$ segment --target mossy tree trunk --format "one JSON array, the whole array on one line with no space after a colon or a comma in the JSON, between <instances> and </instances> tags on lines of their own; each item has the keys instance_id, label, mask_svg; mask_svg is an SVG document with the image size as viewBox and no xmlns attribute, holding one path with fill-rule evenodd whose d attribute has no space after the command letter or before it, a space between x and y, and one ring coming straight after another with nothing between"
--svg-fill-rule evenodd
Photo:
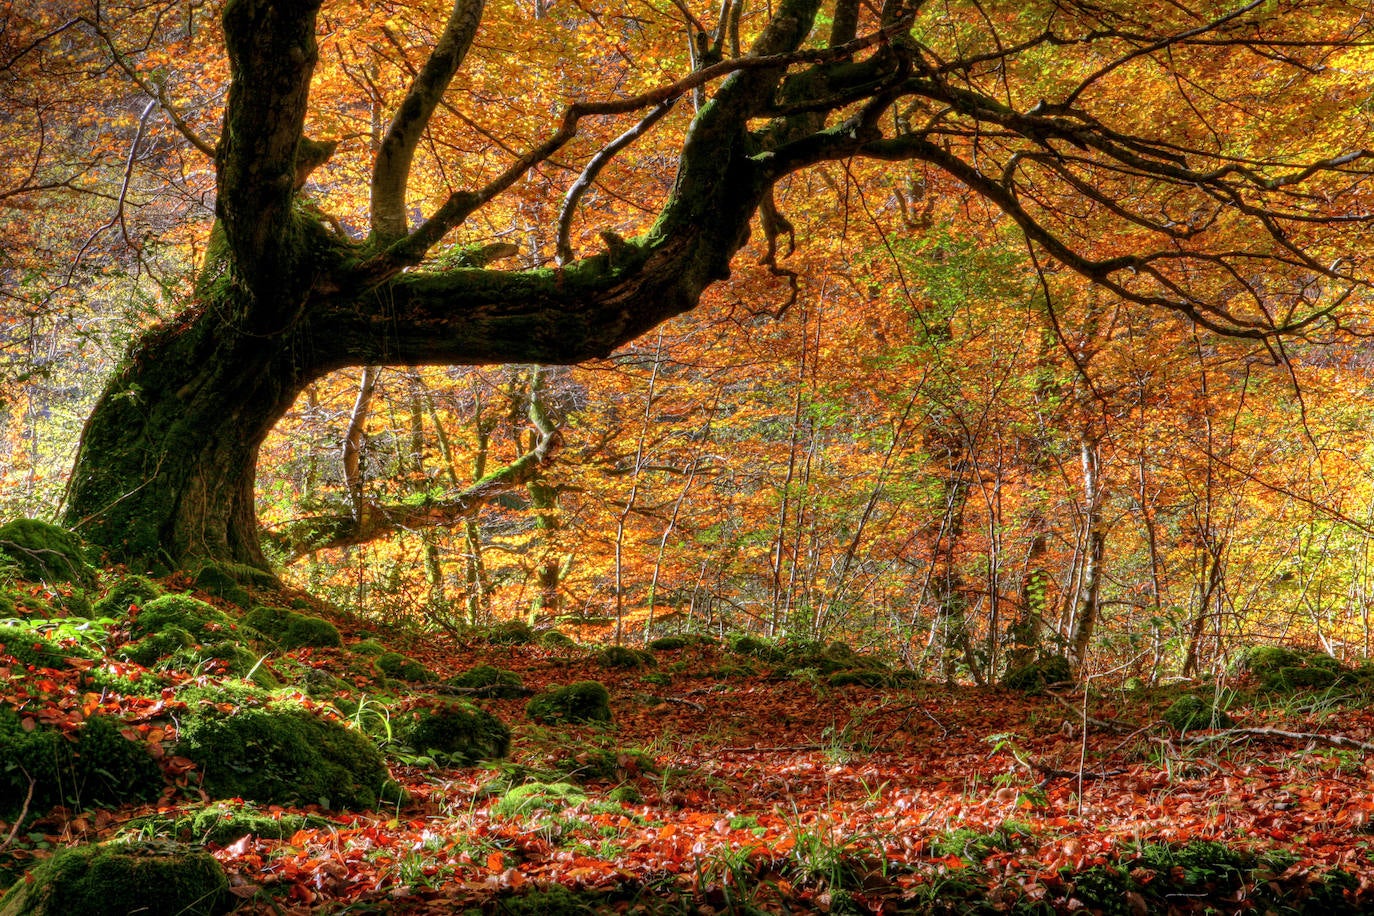
<instances>
[{"instance_id":1,"label":"mossy tree trunk","mask_svg":"<svg viewBox=\"0 0 1374 916\"><path fill-rule=\"evenodd\" d=\"M462 30L477 28L472 5L460 1L434 62L422 72L388 133L374 183L374 234L363 244L344 239L294 200L304 178L298 161L312 144L302 133L314 56L315 3L230 0L223 13L232 80L216 161L219 181L216 228L194 305L138 343L104 391L84 430L68 493L65 521L118 560L167 568L199 559L226 559L266 569L253 504L257 449L308 383L333 370L362 365L565 363L600 356L695 304L706 286L729 275L729 260L747 239L750 218L774 176L748 158L745 123L766 104L783 72L780 67L737 74L725 81L684 147L678 183L651 234L554 270L510 272L477 268L434 274L405 270L484 201L481 193L456 193L430 221L406 235L402 213L409 151L461 60ZM792 15L780 17L758 42L762 53L786 52L799 44L815 11L815 0L791 0Z\"/></svg>"}]
</instances>

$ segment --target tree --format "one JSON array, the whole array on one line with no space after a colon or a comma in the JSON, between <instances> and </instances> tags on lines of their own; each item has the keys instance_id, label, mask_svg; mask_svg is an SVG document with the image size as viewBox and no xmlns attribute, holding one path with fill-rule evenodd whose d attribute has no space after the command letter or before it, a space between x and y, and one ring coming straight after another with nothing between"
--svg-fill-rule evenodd
<instances>
[{"instance_id":1,"label":"tree","mask_svg":"<svg viewBox=\"0 0 1374 916\"><path fill-rule=\"evenodd\" d=\"M919 163L935 181L964 187L1018 225L1037 264L1057 263L1129 302L1176 311L1212 331L1268 342L1281 360L1283 335L1349 322L1339 309L1359 287L1367 158L1350 105L1354 81L1332 62L1366 38L1359 8L1338 2L1284 6L1256 1L1212 14L1210 4L955 3L892 0L876 10L855 0L839 0L821 16L819 0L781 0L768 16L728 0L711 30L682 3L697 70L649 91L571 104L545 140L509 157L485 183L448 192L422 220L412 217L417 152L434 128L484 17L482 0L458 0L389 120L381 118L369 183L370 227L357 239L304 194L309 174L332 154L335 143L305 136L319 56L320 0L225 0L221 22L229 72L220 137L208 142L127 55L117 62L198 149L214 153L215 221L191 303L179 315L142 336L108 384L87 422L68 489L64 520L120 560L161 565L220 558L265 569L253 503L257 449L276 422L311 381L346 366L571 362L604 354L698 303L707 289L727 277L757 215L775 269L778 236L789 224L773 203L773 186L817 163L858 158ZM630 239L603 230L604 251L577 258L568 230L580 195L568 194L550 266L501 270L476 246L461 266L438 270L431 258L531 171L570 150L589 119L643 113L639 123L588 160L575 184L585 187L614 155L647 132L673 103L696 96L701 103L675 152L676 176L647 230ZM97 10L81 20L94 35L109 34Z\"/></svg>"}]
</instances>

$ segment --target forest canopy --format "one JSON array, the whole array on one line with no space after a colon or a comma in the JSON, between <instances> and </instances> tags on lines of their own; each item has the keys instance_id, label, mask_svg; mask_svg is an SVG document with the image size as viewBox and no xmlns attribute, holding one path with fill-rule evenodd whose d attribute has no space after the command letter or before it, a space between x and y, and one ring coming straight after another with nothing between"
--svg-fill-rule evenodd
<instances>
[{"instance_id":1,"label":"forest canopy","mask_svg":"<svg viewBox=\"0 0 1374 916\"><path fill-rule=\"evenodd\" d=\"M1098 649L1136 674L1222 663L1239 635L1300 636L1339 654L1368 655L1371 519L1368 358L1370 51L1366 9L1350 3L856 2L386 3L232 1L0 6L0 104L7 125L0 189L4 393L0 515L58 516L114 560L157 571L212 562L276 573L343 603L447 626L507 617L573 615L647 629L655 619L780 633L872 632L934 671L988 680L1019 655L1050 645L1082 664Z\"/></svg>"}]
</instances>

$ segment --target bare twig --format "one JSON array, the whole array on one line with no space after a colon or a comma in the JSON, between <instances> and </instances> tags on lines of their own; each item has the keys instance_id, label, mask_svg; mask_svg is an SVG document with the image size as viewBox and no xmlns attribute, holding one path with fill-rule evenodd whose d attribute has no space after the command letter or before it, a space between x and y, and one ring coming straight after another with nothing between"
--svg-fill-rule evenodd
<instances>
[{"instance_id":1,"label":"bare twig","mask_svg":"<svg viewBox=\"0 0 1374 916\"><path fill-rule=\"evenodd\" d=\"M1317 733L1295 732L1271 728L1254 727L1256 728L1233 728L1214 731L1203 734L1189 735L1182 739L1185 743L1198 744L1227 740L1237 737L1269 738L1317 743L1337 747L1351 748L1366 752L1374 752L1374 744L1343 736Z\"/></svg>"}]
</instances>

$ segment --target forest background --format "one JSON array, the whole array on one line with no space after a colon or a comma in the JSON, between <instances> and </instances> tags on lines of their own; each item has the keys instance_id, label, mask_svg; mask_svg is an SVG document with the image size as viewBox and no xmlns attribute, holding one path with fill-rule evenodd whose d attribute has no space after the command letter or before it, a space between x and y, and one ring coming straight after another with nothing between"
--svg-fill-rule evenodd
<instances>
[{"instance_id":1,"label":"forest background","mask_svg":"<svg viewBox=\"0 0 1374 916\"><path fill-rule=\"evenodd\" d=\"M1279 641L1309 645L1354 663L1370 655L1374 505L1367 292L1360 280L1330 309L1319 279L1269 289L1282 326L1315 302L1322 317L1287 334L1213 333L1184 312L1129 303L1057 266L984 198L930 164L852 160L819 164L780 182L730 280L708 289L701 306L602 359L571 366L369 366L312 383L259 452L258 499L270 557L286 581L381 621L447 628L514 618L595 628L615 642L681 629L844 640L897 655L928 676L989 683L1030 652L1063 652L1086 671L1147 679L1222 671L1242 644ZM210 151L187 140L217 132L227 75L214 1L69 7L65 3L0 4L0 83L5 155L0 171L0 517L55 516L86 415L129 343L190 300L213 220L215 173ZM1236 10L1140 10L1156 29L1239 15L1247 41L1133 45L1134 14L1071 4L967 4L924 10L921 40L990 63L968 78L1008 84L1009 103L1056 96L1056 87L1090 84L1092 105L1176 143L1271 166L1332 159L1369 146L1371 59L1357 5L1257 3ZM631 96L701 67L694 29L717 16L703 4L503 2L493 2L464 72L417 151L415 210L505 165L544 136L566 103L592 92ZM427 267L549 266L563 241L590 250L642 232L674 180L675 152L707 91L698 89L618 146L632 119L602 118L492 202ZM448 9L424 2L326 5L310 134L339 144L309 175L304 198L346 236L365 226L367 176L389 112L434 44ZM1365 228L1369 185L1356 156L1321 193L1341 212L1308 231L1336 271ZM1094 255L1130 249L1133 238L1094 233L1097 208L1046 192L1043 208ZM1240 228L1215 209L1181 198L1158 209L1223 250ZM1116 35L1087 53L1026 37L1055 15L1086 30L1095 16ZM764 20L765 10L730 4L714 34L736 42ZM610 145L617 154L595 172L587 163ZM580 174L580 209L561 206ZM916 105L900 117L938 118Z\"/></svg>"}]
</instances>

